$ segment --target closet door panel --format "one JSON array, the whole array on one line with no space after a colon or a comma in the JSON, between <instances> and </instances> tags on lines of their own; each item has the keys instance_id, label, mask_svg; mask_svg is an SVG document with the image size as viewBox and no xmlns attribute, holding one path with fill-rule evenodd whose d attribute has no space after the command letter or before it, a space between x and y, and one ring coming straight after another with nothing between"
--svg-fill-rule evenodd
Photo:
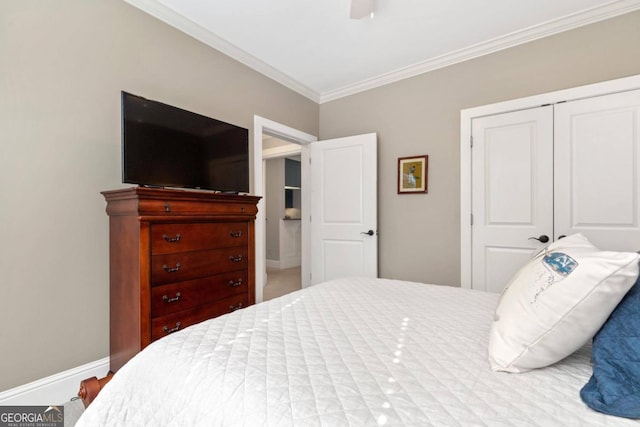
<instances>
[{"instance_id":1,"label":"closet door panel","mask_svg":"<svg viewBox=\"0 0 640 427\"><path fill-rule=\"evenodd\" d=\"M473 216L472 235L472 288L499 293L516 271L530 259L531 255L544 247L544 243L530 238L544 235L553 236L553 194L553 122L552 106L495 115L474 119L472 123L473 146L472 151L472 192L473 196L472 211Z\"/></svg>"},{"instance_id":2,"label":"closet door panel","mask_svg":"<svg viewBox=\"0 0 640 427\"><path fill-rule=\"evenodd\" d=\"M554 188L555 222L556 236L581 232L597 246L603 249L636 251L640 249L640 158L639 154L640 136L640 91L637 90L558 104L555 108Z\"/></svg>"}]
</instances>

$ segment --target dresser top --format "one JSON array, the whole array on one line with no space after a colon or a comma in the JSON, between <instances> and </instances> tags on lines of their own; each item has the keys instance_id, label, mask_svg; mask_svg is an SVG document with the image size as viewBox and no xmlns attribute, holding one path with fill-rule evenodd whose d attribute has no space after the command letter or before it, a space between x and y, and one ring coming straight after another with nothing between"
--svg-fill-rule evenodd
<instances>
[{"instance_id":1,"label":"dresser top","mask_svg":"<svg viewBox=\"0 0 640 427\"><path fill-rule=\"evenodd\" d=\"M255 216L257 209L256 205L261 198L256 196L231 194L207 191L137 187L126 188L101 192L107 202L107 214L112 215L169 216L178 216L244 215Z\"/></svg>"},{"instance_id":2,"label":"dresser top","mask_svg":"<svg viewBox=\"0 0 640 427\"><path fill-rule=\"evenodd\" d=\"M101 192L107 201L122 199L129 199L133 198L142 199L159 199L163 200L169 197L173 199L182 200L216 200L230 202L235 201L253 203L257 203L261 197L257 196L234 194L236 193L226 193L203 190L177 189L152 188L148 187L131 187L122 189L110 190Z\"/></svg>"}]
</instances>

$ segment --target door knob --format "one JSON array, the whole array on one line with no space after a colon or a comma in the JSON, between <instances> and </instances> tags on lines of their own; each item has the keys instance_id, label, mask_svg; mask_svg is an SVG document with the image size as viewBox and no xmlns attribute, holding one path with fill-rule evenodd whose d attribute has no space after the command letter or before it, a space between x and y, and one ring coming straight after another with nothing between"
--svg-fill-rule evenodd
<instances>
[{"instance_id":1,"label":"door knob","mask_svg":"<svg viewBox=\"0 0 640 427\"><path fill-rule=\"evenodd\" d=\"M546 243L550 240L548 236L546 235L541 235L538 237L531 237L527 239L530 240L537 240L542 243Z\"/></svg>"},{"instance_id":2,"label":"door knob","mask_svg":"<svg viewBox=\"0 0 640 427\"><path fill-rule=\"evenodd\" d=\"M359 234L363 234L367 235L372 236L376 233L372 230L368 230L367 232L362 232Z\"/></svg>"}]
</instances>

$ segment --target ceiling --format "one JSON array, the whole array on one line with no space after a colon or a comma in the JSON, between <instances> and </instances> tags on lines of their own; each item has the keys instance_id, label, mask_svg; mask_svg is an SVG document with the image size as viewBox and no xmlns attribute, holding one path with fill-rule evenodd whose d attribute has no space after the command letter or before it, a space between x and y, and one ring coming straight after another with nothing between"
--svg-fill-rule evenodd
<instances>
[{"instance_id":1,"label":"ceiling","mask_svg":"<svg viewBox=\"0 0 640 427\"><path fill-rule=\"evenodd\" d=\"M320 103L335 99L560 32L640 9L640 0L377 0L371 0L374 16L357 19L350 19L351 2L363 0L124 0L135 6L309 98Z\"/></svg>"}]
</instances>

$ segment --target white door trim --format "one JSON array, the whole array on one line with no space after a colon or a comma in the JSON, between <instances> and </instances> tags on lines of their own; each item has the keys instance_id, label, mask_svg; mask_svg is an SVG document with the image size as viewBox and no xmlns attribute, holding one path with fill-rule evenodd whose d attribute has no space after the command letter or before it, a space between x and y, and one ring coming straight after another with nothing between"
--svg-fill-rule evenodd
<instances>
[{"instance_id":1,"label":"white door trim","mask_svg":"<svg viewBox=\"0 0 640 427\"><path fill-rule=\"evenodd\" d=\"M631 90L640 89L640 75L627 77L563 90L487 105L461 110L460 171L461 176L460 203L461 267L461 288L471 288L472 278L472 241L471 218L472 209L471 172L471 146L472 120L479 117L536 107L542 105L586 98Z\"/></svg>"},{"instance_id":2,"label":"white door trim","mask_svg":"<svg viewBox=\"0 0 640 427\"><path fill-rule=\"evenodd\" d=\"M301 183L303 188L309 188L308 168L303 166L309 163L308 144L317 141L317 137L262 117L254 115L253 142L253 179L252 194L257 196L264 197L264 163L263 158L262 135L267 134L286 140L300 144L301 148L301 159L303 163L301 170ZM263 301L263 291L266 275L266 233L264 200L262 198L258 204L258 211L255 224L255 299L256 303ZM309 216L305 214L301 221L302 246L301 251L302 267L301 271L302 277L302 288L310 285L310 241ZM301 201L302 212L310 213L310 201L308 192L303 191Z\"/></svg>"}]
</instances>

